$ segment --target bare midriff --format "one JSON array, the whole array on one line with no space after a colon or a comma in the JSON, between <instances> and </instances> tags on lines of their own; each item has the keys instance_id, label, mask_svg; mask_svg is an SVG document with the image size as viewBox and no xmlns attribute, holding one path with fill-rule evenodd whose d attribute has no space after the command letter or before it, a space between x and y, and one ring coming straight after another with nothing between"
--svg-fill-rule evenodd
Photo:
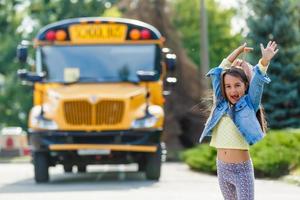
<instances>
[{"instance_id":1,"label":"bare midriff","mask_svg":"<svg viewBox=\"0 0 300 200\"><path fill-rule=\"evenodd\" d=\"M231 163L238 163L246 161L250 159L250 155L248 150L232 149L224 149L218 148L217 151L217 155L218 159L224 162Z\"/></svg>"}]
</instances>

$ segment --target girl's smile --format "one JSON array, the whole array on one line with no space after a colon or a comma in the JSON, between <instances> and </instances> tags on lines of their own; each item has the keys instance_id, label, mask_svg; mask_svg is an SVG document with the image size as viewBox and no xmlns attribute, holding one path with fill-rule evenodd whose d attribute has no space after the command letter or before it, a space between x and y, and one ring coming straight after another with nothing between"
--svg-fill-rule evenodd
<instances>
[{"instance_id":1,"label":"girl's smile","mask_svg":"<svg viewBox=\"0 0 300 200\"><path fill-rule=\"evenodd\" d=\"M224 76L224 80L225 92L227 98L231 104L235 104L245 93L247 88L246 87L245 83L241 80L242 79L237 77L227 74Z\"/></svg>"}]
</instances>

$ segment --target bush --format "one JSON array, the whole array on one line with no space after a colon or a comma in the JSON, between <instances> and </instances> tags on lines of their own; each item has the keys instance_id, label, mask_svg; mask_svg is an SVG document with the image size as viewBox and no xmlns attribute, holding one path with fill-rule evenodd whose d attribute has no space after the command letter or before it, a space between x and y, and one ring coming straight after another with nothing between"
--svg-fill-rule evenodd
<instances>
[{"instance_id":1,"label":"bush","mask_svg":"<svg viewBox=\"0 0 300 200\"><path fill-rule=\"evenodd\" d=\"M268 134L264 140L253 146L250 150L254 166L255 172L257 177L275 177L273 178L288 174L292 170L300 166L300 131L294 130L289 130L275 131L273 130Z\"/></svg>"},{"instance_id":2,"label":"bush","mask_svg":"<svg viewBox=\"0 0 300 200\"><path fill-rule=\"evenodd\" d=\"M251 147L250 151L253 162L256 177L267 177L276 178L289 173L292 170L300 167L300 129L287 129L285 130L271 130L264 139L260 142ZM181 156L182 160L188 164L191 169L198 171L206 172L216 174L216 150L207 144L201 144L194 148L184 151Z\"/></svg>"},{"instance_id":3,"label":"bush","mask_svg":"<svg viewBox=\"0 0 300 200\"><path fill-rule=\"evenodd\" d=\"M199 145L195 148L190 149L185 151L181 154L181 159L185 161L189 166L193 170L216 174L216 153L217 155L216 149L210 147L206 144L202 145Z\"/></svg>"}]
</instances>

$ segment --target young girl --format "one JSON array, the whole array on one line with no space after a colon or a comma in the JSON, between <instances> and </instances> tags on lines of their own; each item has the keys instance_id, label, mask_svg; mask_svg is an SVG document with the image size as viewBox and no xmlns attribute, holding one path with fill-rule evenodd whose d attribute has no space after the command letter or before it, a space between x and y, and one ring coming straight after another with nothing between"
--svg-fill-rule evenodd
<instances>
[{"instance_id":1,"label":"young girl","mask_svg":"<svg viewBox=\"0 0 300 200\"><path fill-rule=\"evenodd\" d=\"M249 66L246 62L235 59L243 52L252 50L244 44L233 51L219 66L209 71L207 76L211 77L214 95L214 105L211 113L206 123L200 139L200 143L205 136L211 136L211 141L210 145L217 148L217 171L220 188L225 200L254 200L254 174L253 165L249 153L249 146L254 144L262 139L265 133L264 122L260 106L264 83L269 83L270 80L266 73L269 63L278 51L276 42L270 41L265 49L262 44L260 45L262 56L258 64L249 71Z\"/></svg>"}]
</instances>

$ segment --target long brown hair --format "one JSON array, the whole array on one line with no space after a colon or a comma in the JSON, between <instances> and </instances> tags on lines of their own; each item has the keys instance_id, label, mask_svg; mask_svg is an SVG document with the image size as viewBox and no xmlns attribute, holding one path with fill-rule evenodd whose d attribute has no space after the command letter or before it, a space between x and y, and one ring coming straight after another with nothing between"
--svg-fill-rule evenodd
<instances>
[{"instance_id":1,"label":"long brown hair","mask_svg":"<svg viewBox=\"0 0 300 200\"><path fill-rule=\"evenodd\" d=\"M247 88L245 93L248 93L249 86L249 82L250 82L243 69L235 67L231 67L231 68L224 70L221 76L221 91L223 96L227 101L228 99L225 93L225 89L224 78L226 74L229 75L233 76L240 79L245 85L246 87ZM262 130L266 135L267 127L267 122L265 118L265 114L263 106L260 103L258 111L256 112L256 116L260 124Z\"/></svg>"}]
</instances>

